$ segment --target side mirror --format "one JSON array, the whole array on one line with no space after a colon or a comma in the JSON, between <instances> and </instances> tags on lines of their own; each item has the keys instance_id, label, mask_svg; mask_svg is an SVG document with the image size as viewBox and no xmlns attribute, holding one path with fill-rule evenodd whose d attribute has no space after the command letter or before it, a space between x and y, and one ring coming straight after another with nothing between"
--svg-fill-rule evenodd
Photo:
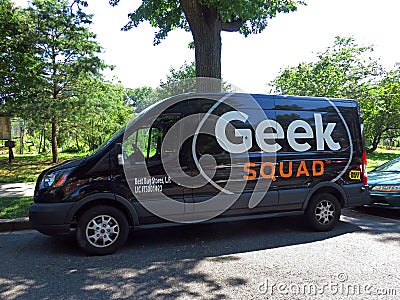
<instances>
[{"instance_id":1,"label":"side mirror","mask_svg":"<svg viewBox=\"0 0 400 300\"><path fill-rule=\"evenodd\" d=\"M116 143L114 150L114 155L116 155L118 164L119 166L123 166L124 164L124 157L122 147L122 143Z\"/></svg>"},{"instance_id":2,"label":"side mirror","mask_svg":"<svg viewBox=\"0 0 400 300\"><path fill-rule=\"evenodd\" d=\"M118 165L120 166L124 166L125 162L124 164L124 158L123 154L119 154L117 155Z\"/></svg>"},{"instance_id":3,"label":"side mirror","mask_svg":"<svg viewBox=\"0 0 400 300\"><path fill-rule=\"evenodd\" d=\"M112 166L112 168L116 168L118 166L123 166L124 164L124 160L122 148L122 143L116 143L112 149L111 150L109 156L110 154L110 162Z\"/></svg>"}]
</instances>

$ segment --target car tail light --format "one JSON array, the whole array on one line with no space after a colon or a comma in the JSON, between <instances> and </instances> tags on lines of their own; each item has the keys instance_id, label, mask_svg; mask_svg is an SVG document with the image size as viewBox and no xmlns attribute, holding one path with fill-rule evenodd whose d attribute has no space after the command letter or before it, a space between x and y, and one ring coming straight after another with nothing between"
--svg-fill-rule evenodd
<instances>
[{"instance_id":1,"label":"car tail light","mask_svg":"<svg viewBox=\"0 0 400 300\"><path fill-rule=\"evenodd\" d=\"M362 165L360 166L363 184L366 186L368 185L367 167L367 154L365 150L362 155Z\"/></svg>"}]
</instances>

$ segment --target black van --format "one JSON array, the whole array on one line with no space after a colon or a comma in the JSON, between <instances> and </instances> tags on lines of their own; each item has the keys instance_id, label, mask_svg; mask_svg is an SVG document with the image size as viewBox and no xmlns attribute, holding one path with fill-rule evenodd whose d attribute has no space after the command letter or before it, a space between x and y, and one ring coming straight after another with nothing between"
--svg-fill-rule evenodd
<instances>
[{"instance_id":1,"label":"black van","mask_svg":"<svg viewBox=\"0 0 400 300\"><path fill-rule=\"evenodd\" d=\"M228 93L189 93L166 99L148 108L88 157L63 163L42 172L36 184L34 199L29 211L30 222L36 230L49 235L66 233L75 228L79 245L89 254L110 254L125 242L130 229L207 221L229 221L246 218L260 218L288 215L303 215L314 230L329 231L338 223L341 208L364 205L369 202L366 166L366 157L362 135L362 119L358 105L354 100L289 96Z\"/></svg>"}]
</instances>

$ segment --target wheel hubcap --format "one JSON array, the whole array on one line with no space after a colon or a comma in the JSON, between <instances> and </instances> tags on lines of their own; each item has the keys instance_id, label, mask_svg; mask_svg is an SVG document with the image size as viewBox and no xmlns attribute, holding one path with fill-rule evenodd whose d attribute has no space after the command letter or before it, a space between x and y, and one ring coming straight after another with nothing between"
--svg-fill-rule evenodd
<instances>
[{"instance_id":1,"label":"wheel hubcap","mask_svg":"<svg viewBox=\"0 0 400 300\"><path fill-rule=\"evenodd\" d=\"M334 218L335 214L335 209L333 203L327 200L322 200L324 201L319 202L315 210L315 215L318 222L322 224L327 224L331 222Z\"/></svg>"},{"instance_id":2,"label":"wheel hubcap","mask_svg":"<svg viewBox=\"0 0 400 300\"><path fill-rule=\"evenodd\" d=\"M118 223L115 218L108 215L100 215L93 218L88 224L86 228L86 237L90 244L96 247L102 248L109 246L114 243L117 239L119 235L120 228Z\"/></svg>"}]
</instances>

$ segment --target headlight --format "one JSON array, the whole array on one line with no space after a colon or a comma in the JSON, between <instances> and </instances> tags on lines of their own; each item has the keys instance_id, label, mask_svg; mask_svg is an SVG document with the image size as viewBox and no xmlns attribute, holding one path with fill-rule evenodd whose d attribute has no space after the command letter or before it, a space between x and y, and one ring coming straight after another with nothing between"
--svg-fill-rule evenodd
<instances>
[{"instance_id":1,"label":"headlight","mask_svg":"<svg viewBox=\"0 0 400 300\"><path fill-rule=\"evenodd\" d=\"M372 191L387 192L393 193L398 192L400 192L400 185L376 185L371 188Z\"/></svg>"},{"instance_id":2,"label":"headlight","mask_svg":"<svg viewBox=\"0 0 400 300\"><path fill-rule=\"evenodd\" d=\"M69 168L67 169L63 169L51 172L44 175L40 183L39 188L39 189L43 189L51 187L59 187L63 185L68 177L68 176L72 171L75 168Z\"/></svg>"}]
</instances>

